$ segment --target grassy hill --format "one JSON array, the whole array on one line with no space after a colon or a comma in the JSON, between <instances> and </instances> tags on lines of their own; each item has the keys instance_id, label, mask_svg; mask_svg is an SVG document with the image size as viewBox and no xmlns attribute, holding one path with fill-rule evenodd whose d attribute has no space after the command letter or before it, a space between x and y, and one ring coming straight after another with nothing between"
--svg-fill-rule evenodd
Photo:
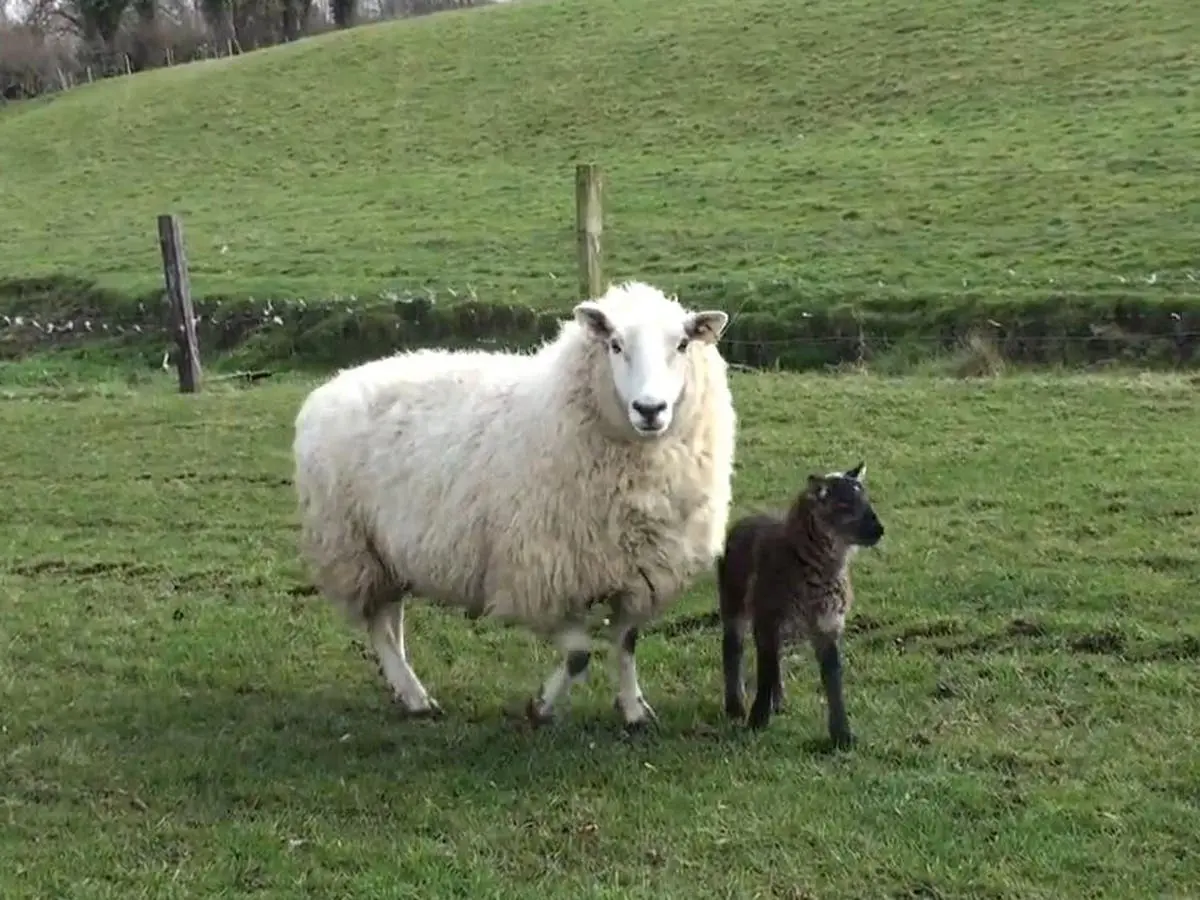
<instances>
[{"instance_id":1,"label":"grassy hill","mask_svg":"<svg viewBox=\"0 0 1200 900\"><path fill-rule=\"evenodd\" d=\"M575 299L572 165L596 160L607 172L605 276L637 275L735 305L816 310L847 302L871 309L932 309L999 304L1014 315L1026 306L1082 305L1089 315L1120 302L1196 307L1198 194L1200 7L1183 1L1040 0L815 0L802 6L765 0L531 0L523 3L366 27L255 53L99 83L0 113L0 279L71 274L131 296L161 284L153 217L167 210L183 215L196 295L303 297L427 290L560 308Z\"/></svg>"}]
</instances>

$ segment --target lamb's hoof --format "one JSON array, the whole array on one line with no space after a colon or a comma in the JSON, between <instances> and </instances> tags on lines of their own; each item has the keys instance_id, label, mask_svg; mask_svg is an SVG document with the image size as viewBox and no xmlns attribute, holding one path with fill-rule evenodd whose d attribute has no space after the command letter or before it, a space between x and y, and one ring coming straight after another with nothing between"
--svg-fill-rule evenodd
<instances>
[{"instance_id":1,"label":"lamb's hoof","mask_svg":"<svg viewBox=\"0 0 1200 900\"><path fill-rule=\"evenodd\" d=\"M527 702L524 710L525 716L529 723L535 728L545 726L550 724L555 720L552 712L547 710L543 710L538 699L531 697Z\"/></svg>"},{"instance_id":2,"label":"lamb's hoof","mask_svg":"<svg viewBox=\"0 0 1200 900\"><path fill-rule=\"evenodd\" d=\"M830 743L833 748L839 750L847 750L853 747L857 742L855 737L847 727L846 729L832 731L830 735Z\"/></svg>"},{"instance_id":3,"label":"lamb's hoof","mask_svg":"<svg viewBox=\"0 0 1200 900\"><path fill-rule=\"evenodd\" d=\"M748 727L754 730L760 730L764 728L768 725L770 718L770 713L769 706L755 703L751 708L747 722Z\"/></svg>"},{"instance_id":4,"label":"lamb's hoof","mask_svg":"<svg viewBox=\"0 0 1200 900\"><path fill-rule=\"evenodd\" d=\"M628 734L635 734L647 731L652 727L656 727L659 723L657 715L651 706L646 702L644 698L639 696L637 702L637 711L631 716L622 705L619 696L614 702L614 708L622 715L624 731Z\"/></svg>"},{"instance_id":5,"label":"lamb's hoof","mask_svg":"<svg viewBox=\"0 0 1200 900\"><path fill-rule=\"evenodd\" d=\"M745 708L743 702L735 698L726 700L724 710L727 717L734 720L740 721L745 718Z\"/></svg>"}]
</instances>

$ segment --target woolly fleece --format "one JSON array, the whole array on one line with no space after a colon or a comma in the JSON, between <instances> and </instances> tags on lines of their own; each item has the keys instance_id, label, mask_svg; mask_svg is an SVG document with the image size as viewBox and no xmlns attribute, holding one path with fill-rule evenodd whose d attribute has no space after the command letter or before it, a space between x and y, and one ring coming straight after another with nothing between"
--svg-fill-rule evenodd
<instances>
[{"instance_id":1,"label":"woolly fleece","mask_svg":"<svg viewBox=\"0 0 1200 900\"><path fill-rule=\"evenodd\" d=\"M725 363L715 345L694 340L687 350L689 376L669 432L658 440L633 439L624 413L615 402L606 348L569 319L556 338L531 354L424 350L399 354L342 371L308 395L295 421L295 481L302 523L301 546L322 592L354 619L368 620L381 605L409 591L417 597L546 631L583 616L590 601L626 591L620 616L636 624L660 614L721 551L728 521L736 424ZM615 323L648 319L678 324L688 311L653 287L632 283L613 287L598 301Z\"/></svg>"}]
</instances>

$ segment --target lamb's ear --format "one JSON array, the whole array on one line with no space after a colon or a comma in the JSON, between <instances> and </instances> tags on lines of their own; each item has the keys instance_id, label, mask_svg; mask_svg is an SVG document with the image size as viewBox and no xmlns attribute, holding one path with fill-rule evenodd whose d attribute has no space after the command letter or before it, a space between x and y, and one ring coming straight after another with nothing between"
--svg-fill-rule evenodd
<instances>
[{"instance_id":1,"label":"lamb's ear","mask_svg":"<svg viewBox=\"0 0 1200 900\"><path fill-rule=\"evenodd\" d=\"M807 485L808 494L815 499L822 500L826 497L827 489L825 478L814 474L808 476Z\"/></svg>"},{"instance_id":2,"label":"lamb's ear","mask_svg":"<svg viewBox=\"0 0 1200 900\"><path fill-rule=\"evenodd\" d=\"M865 461L863 461L853 468L845 472L845 477L853 479L861 483L865 481L866 474Z\"/></svg>"},{"instance_id":3,"label":"lamb's ear","mask_svg":"<svg viewBox=\"0 0 1200 900\"><path fill-rule=\"evenodd\" d=\"M573 312L575 320L595 339L605 341L613 336L613 327L607 315L601 307L593 301L584 301L575 306Z\"/></svg>"},{"instance_id":4,"label":"lamb's ear","mask_svg":"<svg viewBox=\"0 0 1200 900\"><path fill-rule=\"evenodd\" d=\"M703 341L710 344L715 344L719 339L729 321L729 317L725 312L718 310L708 310L694 313L688 316L685 322L685 332L689 339Z\"/></svg>"}]
</instances>

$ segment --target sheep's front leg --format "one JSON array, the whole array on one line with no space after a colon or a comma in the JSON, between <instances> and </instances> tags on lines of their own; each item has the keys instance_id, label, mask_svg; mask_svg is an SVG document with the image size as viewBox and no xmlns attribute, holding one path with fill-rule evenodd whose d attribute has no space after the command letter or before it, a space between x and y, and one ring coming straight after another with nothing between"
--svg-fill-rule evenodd
<instances>
[{"instance_id":1,"label":"sheep's front leg","mask_svg":"<svg viewBox=\"0 0 1200 900\"><path fill-rule=\"evenodd\" d=\"M615 629L615 642L618 648L618 690L615 705L622 715L626 728L631 730L641 728L658 720L654 711L644 698L638 680L635 657L636 647L639 635L637 627L628 623L618 622Z\"/></svg>"},{"instance_id":2,"label":"sheep's front leg","mask_svg":"<svg viewBox=\"0 0 1200 900\"><path fill-rule=\"evenodd\" d=\"M562 661L543 682L537 695L528 701L526 715L533 724L542 725L552 721L555 704L567 695L572 684L585 678L591 655L591 640L585 629L574 624L565 628L555 636L555 641L563 655Z\"/></svg>"},{"instance_id":3,"label":"sheep's front leg","mask_svg":"<svg viewBox=\"0 0 1200 900\"><path fill-rule=\"evenodd\" d=\"M430 696L415 674L407 658L404 630L404 618L405 602L403 598L383 605L375 614L368 626L369 636L394 696L401 704L407 714L414 717L439 716L443 713L440 705Z\"/></svg>"}]
</instances>

